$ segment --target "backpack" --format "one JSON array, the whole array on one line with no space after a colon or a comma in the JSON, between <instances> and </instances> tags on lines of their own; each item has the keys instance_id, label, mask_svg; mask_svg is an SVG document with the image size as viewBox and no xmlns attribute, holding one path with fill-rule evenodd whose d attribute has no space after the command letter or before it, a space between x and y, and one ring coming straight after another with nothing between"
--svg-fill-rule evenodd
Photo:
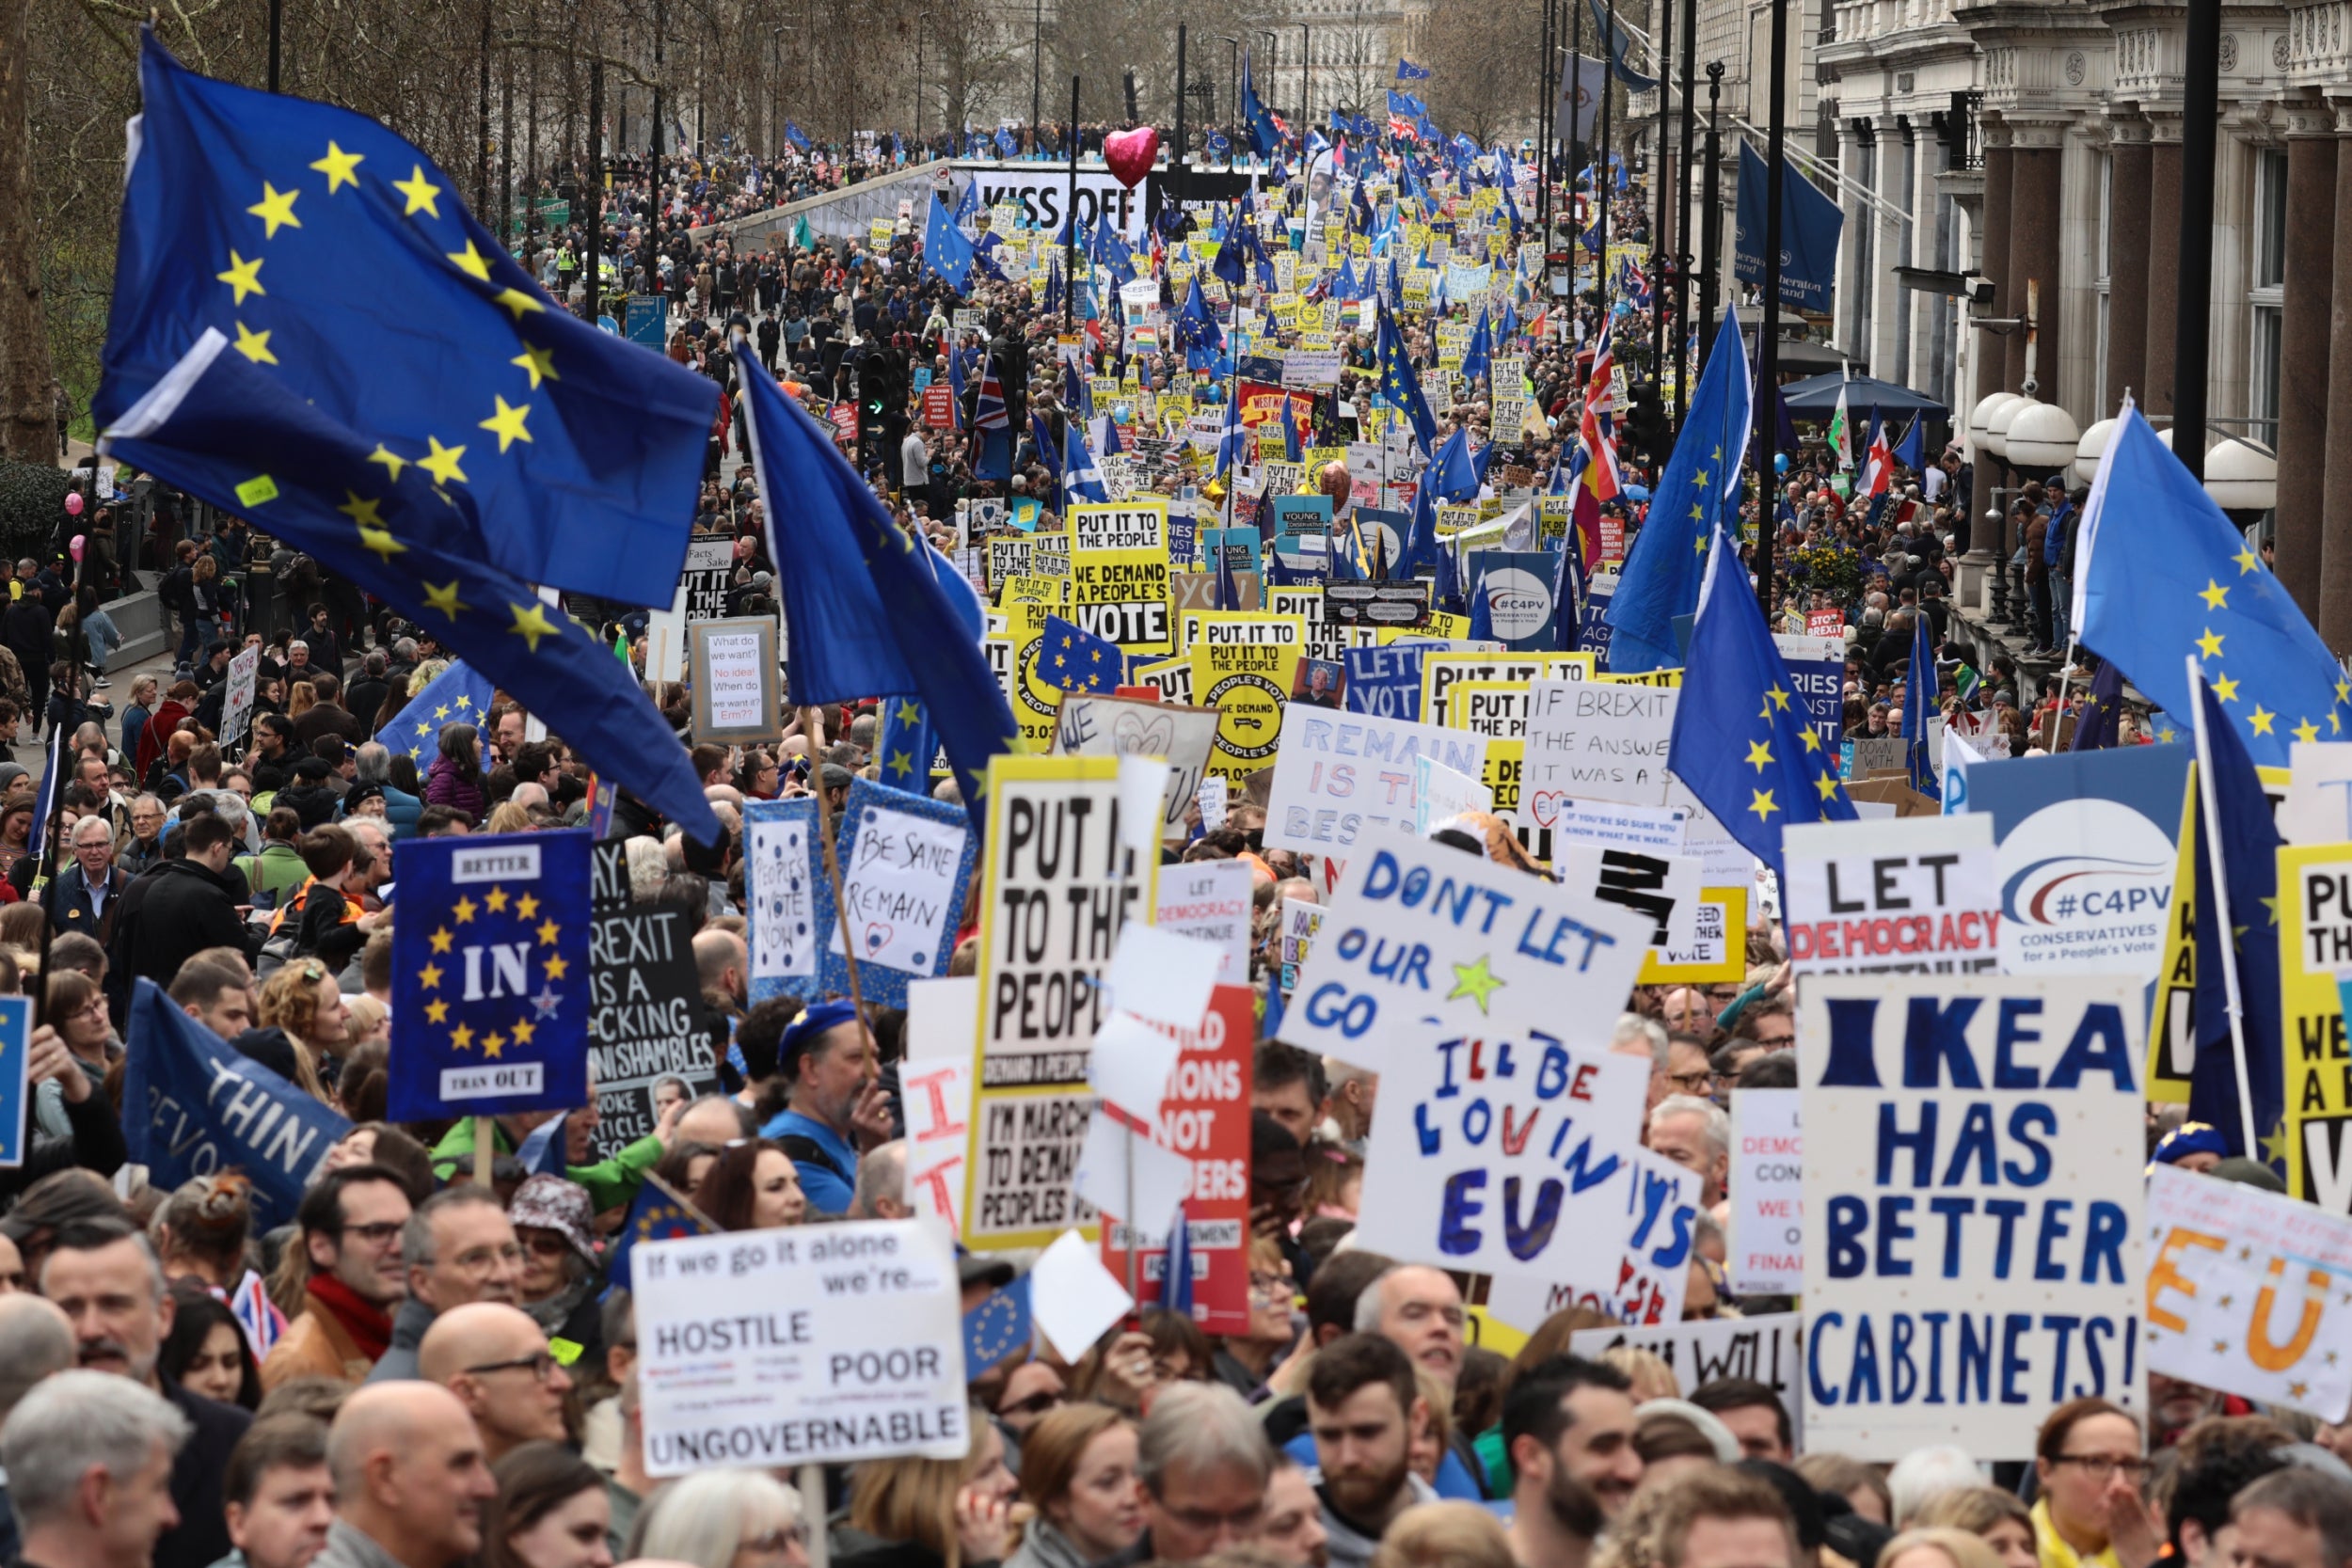
<instances>
[{"instance_id":1,"label":"backpack","mask_svg":"<svg viewBox=\"0 0 2352 1568\"><path fill-rule=\"evenodd\" d=\"M165 607L183 616L192 612L195 598L192 571L184 564L174 567L163 577L157 590L159 598Z\"/></svg>"}]
</instances>

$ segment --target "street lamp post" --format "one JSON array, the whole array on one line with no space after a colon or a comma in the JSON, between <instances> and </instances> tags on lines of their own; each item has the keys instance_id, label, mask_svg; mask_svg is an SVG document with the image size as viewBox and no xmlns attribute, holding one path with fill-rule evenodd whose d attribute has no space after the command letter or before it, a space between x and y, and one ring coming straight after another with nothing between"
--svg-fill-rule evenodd
<instances>
[{"instance_id":1,"label":"street lamp post","mask_svg":"<svg viewBox=\"0 0 2352 1568\"><path fill-rule=\"evenodd\" d=\"M1302 43L1300 59L1301 93L1298 114L1303 147L1306 127L1311 117L1311 44L1309 24L1302 22L1300 27Z\"/></svg>"},{"instance_id":2,"label":"street lamp post","mask_svg":"<svg viewBox=\"0 0 2352 1568\"><path fill-rule=\"evenodd\" d=\"M1242 43L1240 39L1226 35L1215 35L1218 40L1229 43L1229 104L1228 135L1230 144L1238 123L1231 117L1238 112L1239 91L1239 58ZM1229 166L1232 155L1232 149L1229 146Z\"/></svg>"},{"instance_id":3,"label":"street lamp post","mask_svg":"<svg viewBox=\"0 0 2352 1568\"><path fill-rule=\"evenodd\" d=\"M919 153L922 143L922 113L924 102L923 27L932 15L930 10L919 11L915 20L916 69L914 87L914 131Z\"/></svg>"},{"instance_id":4,"label":"street lamp post","mask_svg":"<svg viewBox=\"0 0 2352 1568\"><path fill-rule=\"evenodd\" d=\"M1036 0L1033 23L1033 58L1032 114L1028 129L1029 146L1032 152L1037 150L1038 128L1041 114L1041 26L1042 0Z\"/></svg>"}]
</instances>

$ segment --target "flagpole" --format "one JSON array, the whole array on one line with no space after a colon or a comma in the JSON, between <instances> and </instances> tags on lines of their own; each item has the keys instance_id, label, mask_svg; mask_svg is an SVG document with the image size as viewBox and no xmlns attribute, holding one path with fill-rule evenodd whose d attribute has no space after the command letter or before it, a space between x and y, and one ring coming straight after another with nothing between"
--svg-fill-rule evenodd
<instances>
[{"instance_id":1,"label":"flagpole","mask_svg":"<svg viewBox=\"0 0 2352 1568\"><path fill-rule=\"evenodd\" d=\"M2210 744L2203 694L2204 683L2199 659L2193 654L2185 657L2192 704L2201 822L2206 843L2207 868L2213 890L2232 1041L2244 1156L2259 1159L2259 1145L2254 1123L2239 982L2234 957L2234 933L2222 862L2217 800L2215 791Z\"/></svg>"},{"instance_id":2,"label":"flagpole","mask_svg":"<svg viewBox=\"0 0 2352 1568\"><path fill-rule=\"evenodd\" d=\"M825 741L821 707L804 706L799 710L803 736L809 740L819 832L824 865L833 895L838 931L844 945L844 956L852 1004L865 1026L860 972L851 937L849 913L844 900L831 811L824 786L822 751Z\"/></svg>"}]
</instances>

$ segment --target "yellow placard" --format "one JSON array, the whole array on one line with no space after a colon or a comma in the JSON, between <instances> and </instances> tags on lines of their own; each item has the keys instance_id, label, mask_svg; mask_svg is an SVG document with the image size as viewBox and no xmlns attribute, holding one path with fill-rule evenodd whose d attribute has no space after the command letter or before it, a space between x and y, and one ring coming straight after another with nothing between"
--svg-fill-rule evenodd
<instances>
[{"instance_id":1,"label":"yellow placard","mask_svg":"<svg viewBox=\"0 0 2352 1568\"><path fill-rule=\"evenodd\" d=\"M1118 504L1082 503L1070 507L1072 594L1071 618L1082 627L1118 644L1125 653L1155 655L1170 653L1168 519L1167 500L1136 496Z\"/></svg>"},{"instance_id":2,"label":"yellow placard","mask_svg":"<svg viewBox=\"0 0 2352 1568\"><path fill-rule=\"evenodd\" d=\"M2352 970L2352 844L2283 846L2277 851L2282 1046L2284 1053L2284 1150L2287 1195L2342 1216L2352 1202L2352 1059L2336 976L2338 968ZM2266 1155L2276 1156L2272 1129L2256 1128ZM2233 923L2263 919L2263 911L2231 910Z\"/></svg>"},{"instance_id":3,"label":"yellow placard","mask_svg":"<svg viewBox=\"0 0 2352 1568\"><path fill-rule=\"evenodd\" d=\"M1449 728L1467 730L1487 736L1490 739L1522 739L1532 695L1532 681L1464 680L1454 682L1448 689L1446 712L1434 721ZM1502 810L1498 797L1498 811Z\"/></svg>"},{"instance_id":4,"label":"yellow placard","mask_svg":"<svg viewBox=\"0 0 2352 1568\"><path fill-rule=\"evenodd\" d=\"M1237 782L1274 764L1283 714L1306 649L1308 630L1303 617L1262 612L1187 611L1200 618L1189 654L1194 661L1193 705L1218 709L1219 728L1209 759L1209 770Z\"/></svg>"},{"instance_id":5,"label":"yellow placard","mask_svg":"<svg viewBox=\"0 0 2352 1568\"><path fill-rule=\"evenodd\" d=\"M1057 612L1044 604L1019 600L1007 606L1008 634L1012 653L1012 681L1008 699L1025 745L1041 754L1049 748L1058 719L1061 690L1042 680L1039 669L1047 615Z\"/></svg>"},{"instance_id":6,"label":"yellow placard","mask_svg":"<svg viewBox=\"0 0 2352 1568\"><path fill-rule=\"evenodd\" d=\"M2161 962L2152 1000L2147 1044L2146 1098L2159 1103L2188 1103L2195 1053L2194 998L2195 994L2194 895L2196 860L2202 844L2196 764L2192 761L2187 770L2177 850L2175 894ZM2274 812L2283 797L2292 772L2288 768L2261 767L2256 769ZM2291 1028L2284 1042L2291 1070L2294 1060L2295 1040ZM2289 1070L2289 1103L2292 1108L2294 1084Z\"/></svg>"},{"instance_id":7,"label":"yellow placard","mask_svg":"<svg viewBox=\"0 0 2352 1568\"><path fill-rule=\"evenodd\" d=\"M1163 702L1182 705L1190 705L1193 676L1193 661L1188 654L1180 654L1168 658L1138 664L1131 672L1134 684L1151 686L1158 691Z\"/></svg>"},{"instance_id":8,"label":"yellow placard","mask_svg":"<svg viewBox=\"0 0 2352 1568\"><path fill-rule=\"evenodd\" d=\"M1638 983L1647 985L1731 983L1745 978L1748 888L1735 886L1701 889L1698 939L1691 952L1662 955L1654 947L1646 954Z\"/></svg>"}]
</instances>

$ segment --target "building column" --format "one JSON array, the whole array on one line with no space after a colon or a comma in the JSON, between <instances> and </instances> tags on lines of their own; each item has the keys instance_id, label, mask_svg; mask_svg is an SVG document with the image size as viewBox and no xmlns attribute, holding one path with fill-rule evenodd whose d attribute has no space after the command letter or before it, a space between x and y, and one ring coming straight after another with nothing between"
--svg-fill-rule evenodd
<instances>
[{"instance_id":1,"label":"building column","mask_svg":"<svg viewBox=\"0 0 2352 1568\"><path fill-rule=\"evenodd\" d=\"M2095 411L2096 420L2114 416L2126 390L2144 404L2148 303L2143 258L2149 249L2151 150L2146 123L2133 119L2118 119L2112 127L2108 245L2109 291L2105 406Z\"/></svg>"},{"instance_id":2,"label":"building column","mask_svg":"<svg viewBox=\"0 0 2352 1568\"><path fill-rule=\"evenodd\" d=\"M2322 563L2318 591L2317 630L2331 651L2341 655L2352 648L2352 105L2336 108L2337 139L2333 200L2333 234L2328 369L2326 409L2326 461L2321 511Z\"/></svg>"},{"instance_id":3,"label":"building column","mask_svg":"<svg viewBox=\"0 0 2352 1568\"><path fill-rule=\"evenodd\" d=\"M1867 356L1867 286L1865 227L1871 211L1855 192L1868 183L1865 166L1869 153L1862 134L1862 121L1842 119L1837 122L1840 182L1839 197L1843 216L1836 296L1840 319L1836 324L1836 344L1850 356Z\"/></svg>"},{"instance_id":4,"label":"building column","mask_svg":"<svg viewBox=\"0 0 2352 1568\"><path fill-rule=\"evenodd\" d=\"M2006 127L1989 123L1984 126L1983 269L1995 285L1994 302L1982 313L1994 318L2012 318L2019 313L2022 291L2013 285L2008 257L2011 231L2012 154ZM1990 452L1974 453L1972 492L1966 534L1970 550L1990 552L1996 560L2006 558L2005 522L1995 510L1997 462ZM2014 387L2006 371L2003 333L1979 328L1973 346L1977 401ZM1963 423L1973 412L1972 408L1959 412Z\"/></svg>"},{"instance_id":5,"label":"building column","mask_svg":"<svg viewBox=\"0 0 2352 1568\"><path fill-rule=\"evenodd\" d=\"M2178 247L2182 159L2180 117L2176 114L2150 117L2151 137L2146 289L2143 413L2152 419L2173 414L2178 301Z\"/></svg>"},{"instance_id":6,"label":"building column","mask_svg":"<svg viewBox=\"0 0 2352 1568\"><path fill-rule=\"evenodd\" d=\"M2038 285L2035 367L2039 401L2059 403L2060 261L2062 123L2041 123L2012 128L2012 187L2009 256L2012 283L2011 309L2004 314L2020 314L2026 309L2028 281ZM2022 391L2025 375L2026 335L2020 332L2010 336L2010 387Z\"/></svg>"},{"instance_id":7,"label":"building column","mask_svg":"<svg viewBox=\"0 0 2352 1568\"><path fill-rule=\"evenodd\" d=\"M1906 384L1906 368L1902 362L1900 322L1905 293L1896 269L1908 262L1903 222L1891 212L1902 208L1910 150L1897 118L1883 115L1876 120L1870 190L1885 206L1872 205L1866 215L1872 225L1871 275L1867 282L1872 297L1872 327L1869 356L1872 375L1899 386Z\"/></svg>"},{"instance_id":8,"label":"building column","mask_svg":"<svg viewBox=\"0 0 2352 1568\"><path fill-rule=\"evenodd\" d=\"M2279 468L2276 510L2277 576L2315 624L2322 570L2322 535L2336 230L2337 145L2331 113L2317 104L2290 104L2287 111L2288 181L2286 198L2278 451L2296 455Z\"/></svg>"}]
</instances>

